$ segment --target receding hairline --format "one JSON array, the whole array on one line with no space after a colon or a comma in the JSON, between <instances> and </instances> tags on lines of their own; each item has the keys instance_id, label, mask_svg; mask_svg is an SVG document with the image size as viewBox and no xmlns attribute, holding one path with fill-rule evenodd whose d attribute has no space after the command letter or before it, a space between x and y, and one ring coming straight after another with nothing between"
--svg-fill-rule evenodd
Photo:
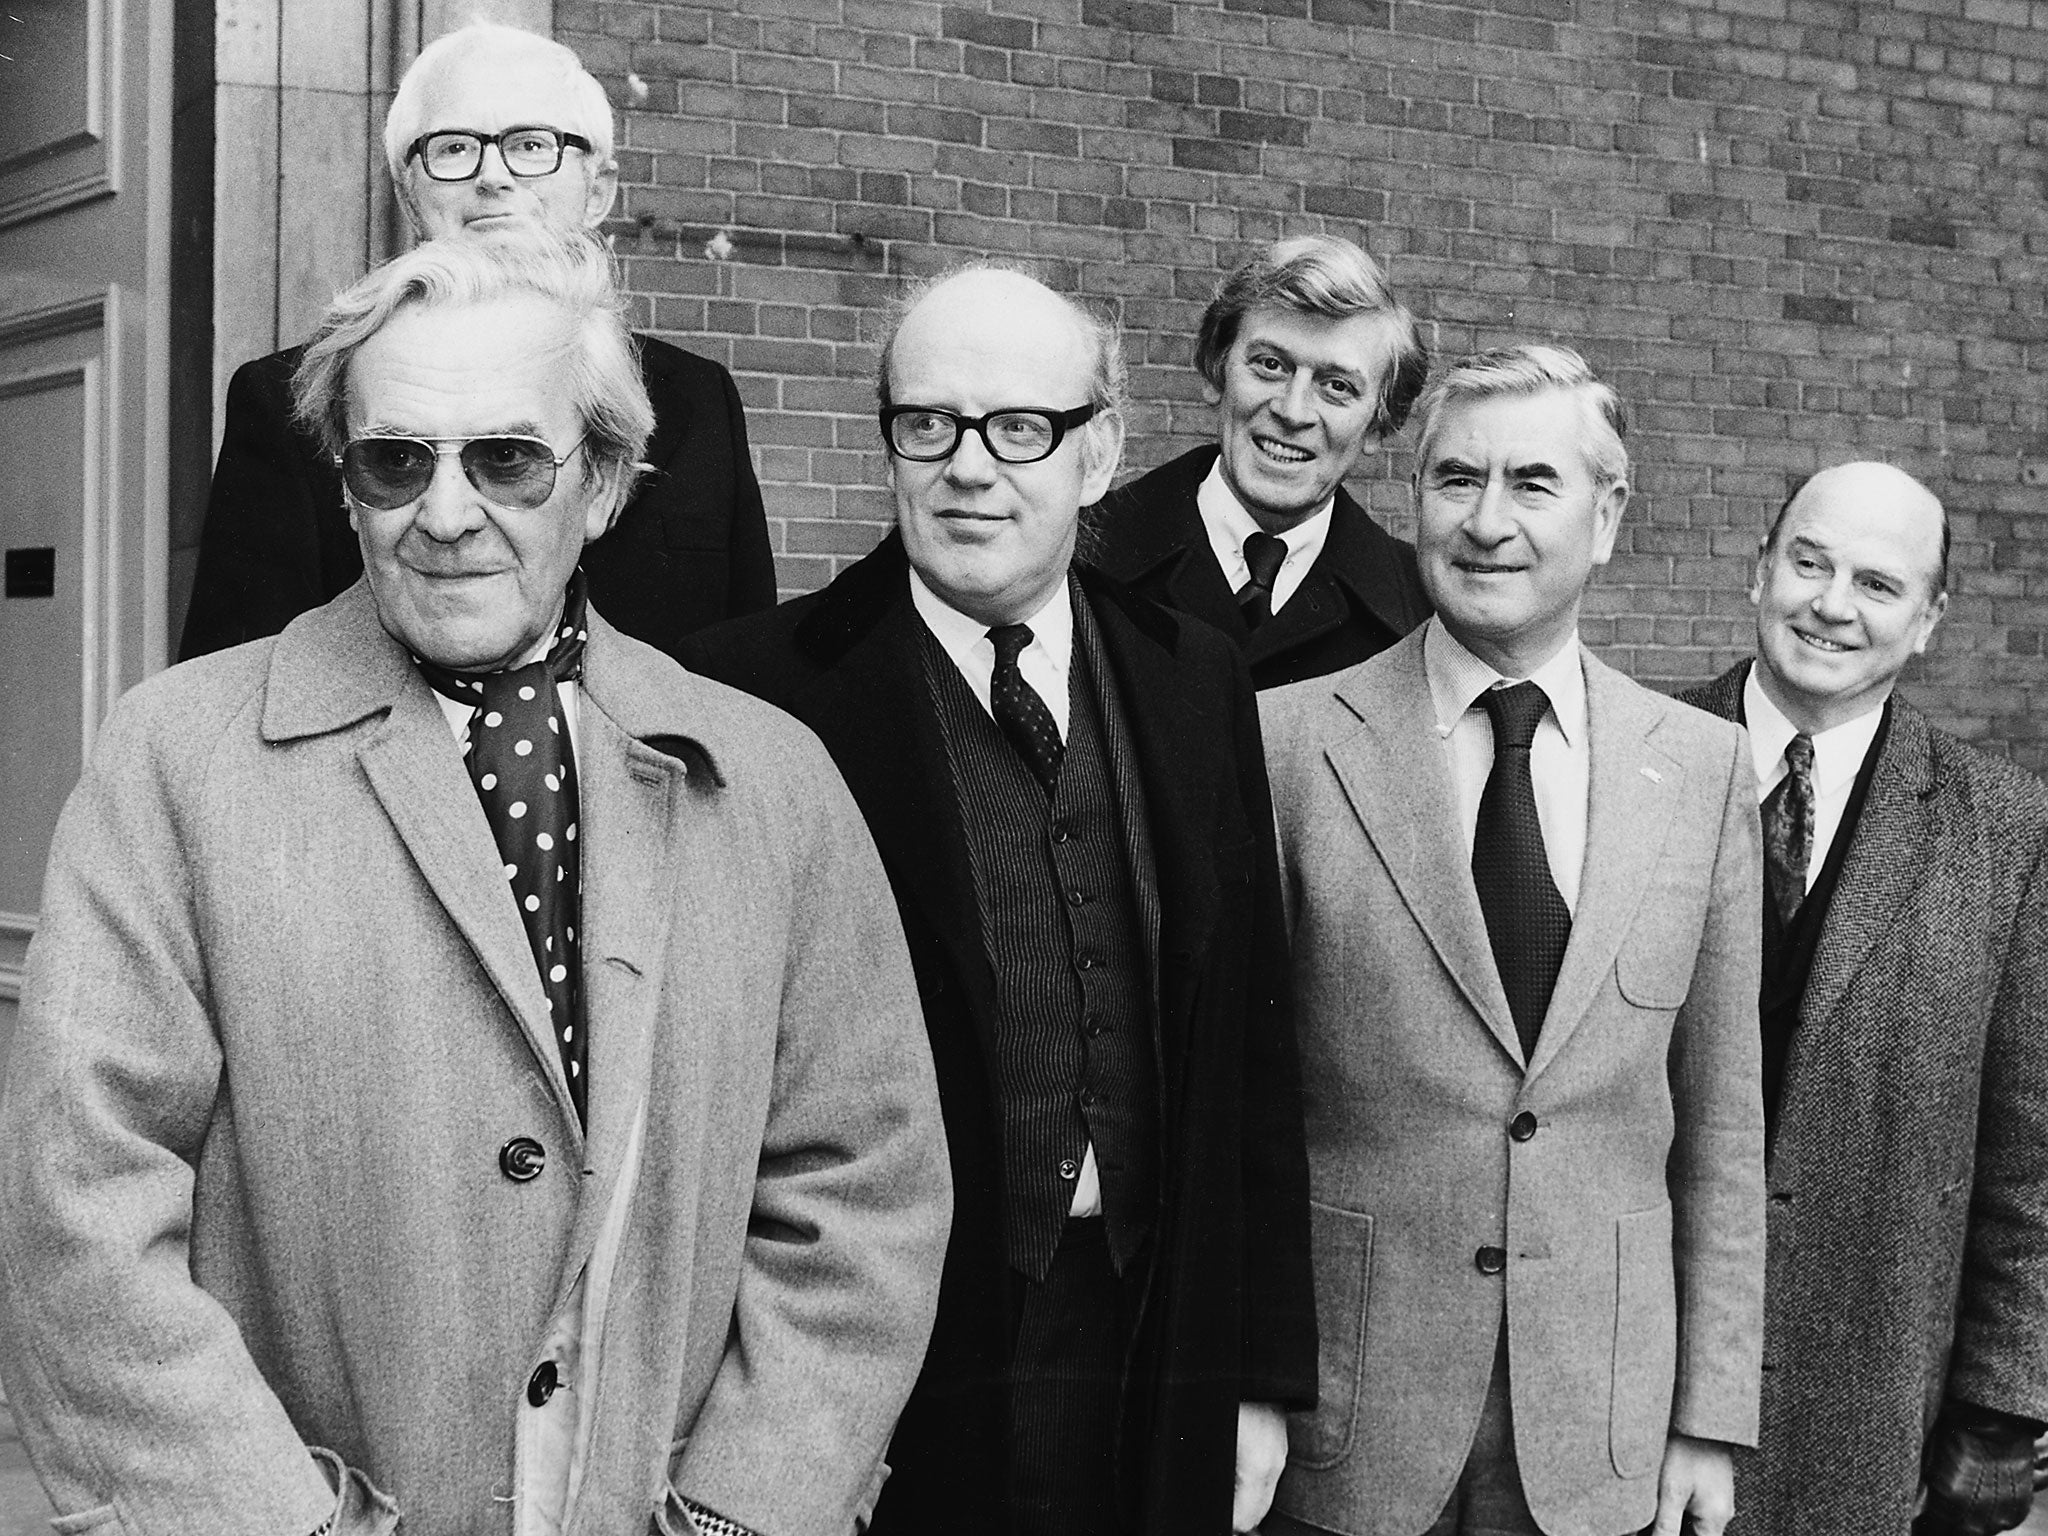
<instances>
[{"instance_id":1,"label":"receding hairline","mask_svg":"<svg viewBox=\"0 0 2048 1536\"><path fill-rule=\"evenodd\" d=\"M879 382L893 397L894 385L892 374L900 339L935 301L960 299L959 291L979 282L997 290L989 299L994 300L1004 289L1030 296L1034 302L1049 304L1069 325L1071 337L1085 348L1087 356L1081 369L1085 386L1092 392L1102 368L1104 343L1097 318L1077 302L1029 274L1008 267L978 265L942 275L909 296L883 344Z\"/></svg>"},{"instance_id":2,"label":"receding hairline","mask_svg":"<svg viewBox=\"0 0 2048 1536\"><path fill-rule=\"evenodd\" d=\"M1769 555L1778 549L1787 519L1818 495L1888 494L1902 510L1931 510L1934 518L1936 551L1932 590L1936 595L1947 591L1952 545L1952 529L1946 506L1934 492L1910 473L1881 461L1855 461L1818 470L1795 485L1771 518L1760 546L1760 554Z\"/></svg>"}]
</instances>

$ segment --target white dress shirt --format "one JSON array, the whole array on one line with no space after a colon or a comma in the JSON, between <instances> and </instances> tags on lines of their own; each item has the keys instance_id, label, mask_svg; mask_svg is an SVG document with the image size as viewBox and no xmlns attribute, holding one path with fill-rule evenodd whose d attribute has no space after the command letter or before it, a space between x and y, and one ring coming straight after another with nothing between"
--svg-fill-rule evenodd
<instances>
[{"instance_id":1,"label":"white dress shirt","mask_svg":"<svg viewBox=\"0 0 2048 1536\"><path fill-rule=\"evenodd\" d=\"M1197 505L1215 557L1234 593L1240 591L1252 577L1242 549L1251 533L1263 531L1232 490L1222 472L1220 455L1197 490ZM1299 587L1320 554L1332 523L1335 492L1319 510L1283 534L1287 554L1274 583L1269 606L1277 614Z\"/></svg>"},{"instance_id":2,"label":"white dress shirt","mask_svg":"<svg viewBox=\"0 0 2048 1536\"><path fill-rule=\"evenodd\" d=\"M1063 581L1052 598L1025 621L1034 636L1018 657L1019 672L1047 706L1064 744L1069 734L1069 683L1074 637L1074 618L1069 585ZM988 626L949 605L928 587L913 566L908 572L915 611L955 665L984 710L992 714L991 695L995 653ZM1102 1211L1099 1169L1092 1141L1087 1144L1069 1211L1070 1217L1098 1216Z\"/></svg>"},{"instance_id":3,"label":"white dress shirt","mask_svg":"<svg viewBox=\"0 0 2048 1536\"><path fill-rule=\"evenodd\" d=\"M1883 717L1882 704L1855 719L1812 736L1815 829L1805 884L1810 890L1823 867L1843 819L1856 781ZM1789 772L1783 752L1799 730L1768 697L1758 681L1759 663L1753 663L1744 686L1743 707L1757 779L1759 805Z\"/></svg>"},{"instance_id":4,"label":"white dress shirt","mask_svg":"<svg viewBox=\"0 0 2048 1536\"><path fill-rule=\"evenodd\" d=\"M1531 775L1539 821L1554 884L1568 909L1575 911L1585 853L1590 772L1586 693L1579 643L1575 636L1524 679L1509 679L1466 649L1445 629L1440 618L1431 617L1424 633L1424 667L1432 698L1437 732L1445 746L1456 798L1463 846L1469 864L1479 807L1494 760L1492 722L1478 701L1487 690L1527 680L1537 683L1549 698L1549 709L1539 723L1531 748Z\"/></svg>"}]
</instances>

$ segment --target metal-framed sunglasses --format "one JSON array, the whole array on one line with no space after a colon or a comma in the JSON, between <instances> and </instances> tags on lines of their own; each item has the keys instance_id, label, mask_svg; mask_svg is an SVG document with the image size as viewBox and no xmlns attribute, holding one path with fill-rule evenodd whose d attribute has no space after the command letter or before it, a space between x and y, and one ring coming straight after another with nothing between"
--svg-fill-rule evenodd
<instances>
[{"instance_id":1,"label":"metal-framed sunglasses","mask_svg":"<svg viewBox=\"0 0 2048 1536\"><path fill-rule=\"evenodd\" d=\"M365 508L392 511L418 501L431 485L442 456L456 456L468 481L485 499L502 508L525 511L544 505L554 490L559 468L578 452L587 438L581 437L559 456L544 440L524 435L504 434L467 438L418 438L390 435L356 437L334 459L350 497Z\"/></svg>"},{"instance_id":2,"label":"metal-framed sunglasses","mask_svg":"<svg viewBox=\"0 0 2048 1536\"><path fill-rule=\"evenodd\" d=\"M978 434L992 458L1007 464L1030 464L1050 457L1069 430L1090 421L1098 412L1098 405L1093 402L1066 411L1015 407L972 418L931 406L905 405L886 407L879 413L882 433L889 452L911 462L938 462L952 457L967 430Z\"/></svg>"},{"instance_id":3,"label":"metal-framed sunglasses","mask_svg":"<svg viewBox=\"0 0 2048 1536\"><path fill-rule=\"evenodd\" d=\"M479 174L486 145L497 145L508 172L518 178L536 178L554 174L560 167L565 147L572 147L587 155L592 152L592 141L581 135L540 125L514 126L492 135L473 130L444 130L427 133L414 140L406 150L406 161L418 156L429 179L452 183L470 180Z\"/></svg>"}]
</instances>

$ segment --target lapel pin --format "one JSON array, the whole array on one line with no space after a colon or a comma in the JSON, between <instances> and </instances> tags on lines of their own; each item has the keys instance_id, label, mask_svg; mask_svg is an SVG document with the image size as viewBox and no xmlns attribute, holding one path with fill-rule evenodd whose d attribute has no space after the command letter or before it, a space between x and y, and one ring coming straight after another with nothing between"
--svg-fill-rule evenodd
<instances>
[{"instance_id":1,"label":"lapel pin","mask_svg":"<svg viewBox=\"0 0 2048 1536\"><path fill-rule=\"evenodd\" d=\"M1641 774L1654 783L1662 784L1662 776L1651 767L1645 765L1640 767Z\"/></svg>"}]
</instances>

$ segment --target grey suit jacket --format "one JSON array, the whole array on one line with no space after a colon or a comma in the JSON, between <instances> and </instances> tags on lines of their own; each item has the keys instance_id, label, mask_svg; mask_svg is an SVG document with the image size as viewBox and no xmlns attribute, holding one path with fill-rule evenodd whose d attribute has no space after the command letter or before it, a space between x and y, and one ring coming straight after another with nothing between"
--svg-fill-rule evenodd
<instances>
[{"instance_id":1,"label":"grey suit jacket","mask_svg":"<svg viewBox=\"0 0 2048 1536\"><path fill-rule=\"evenodd\" d=\"M1522 1479L1534 1514L1556 1536L1611 1536L1649 1522L1668 1431L1745 1444L1755 1438L1763 1269L1762 1130L1757 1023L1759 862L1757 816L1742 735L1633 684L1586 653L1591 779L1586 855L1570 943L1532 1060L1523 1060L1470 875L1446 755L1436 734L1419 632L1355 670L1260 696L1292 936L1311 1170L1321 1359L1320 1406L1297 1419L1276 1508L1346 1536L1415 1536L1444 1508L1473 1438L1504 1314ZM1476 1259L1482 1248L1505 1250L1504 1273L1485 1273Z\"/></svg>"},{"instance_id":2,"label":"grey suit jacket","mask_svg":"<svg viewBox=\"0 0 2048 1536\"><path fill-rule=\"evenodd\" d=\"M1924 1440L1944 1394L2034 1420L2048 1420L2048 791L2032 776L1933 727L1911 704L1894 695L1889 728L1821 935L1790 1048L1770 1169L1765 1382L1759 1451L1738 1461L1737 1530L1759 1536L1808 1531L1903 1536L1910 1526ZM1746 663L1683 697L1726 719L1738 715Z\"/></svg>"},{"instance_id":3,"label":"grey suit jacket","mask_svg":"<svg viewBox=\"0 0 2048 1536\"><path fill-rule=\"evenodd\" d=\"M888 1431L916 1373L933 1313L949 1203L947 1160L916 994L886 881L858 812L814 737L781 714L683 670L593 615L577 730L591 1095L587 1138L570 1106L539 980L489 832L440 707L358 586L279 636L173 668L122 699L59 826L0 1119L0 1365L39 1473L75 1530L306 1533L337 1509L310 1445L355 1471L343 1530L512 1531L516 1426L545 1338L603 1240L615 1254L593 1395L558 1393L588 1432L577 1530L642 1533L663 1497L662 1482L761 1531L845 1534L874 1491ZM522 1183L500 1150L522 1135L541 1143L546 1166Z\"/></svg>"}]
</instances>

